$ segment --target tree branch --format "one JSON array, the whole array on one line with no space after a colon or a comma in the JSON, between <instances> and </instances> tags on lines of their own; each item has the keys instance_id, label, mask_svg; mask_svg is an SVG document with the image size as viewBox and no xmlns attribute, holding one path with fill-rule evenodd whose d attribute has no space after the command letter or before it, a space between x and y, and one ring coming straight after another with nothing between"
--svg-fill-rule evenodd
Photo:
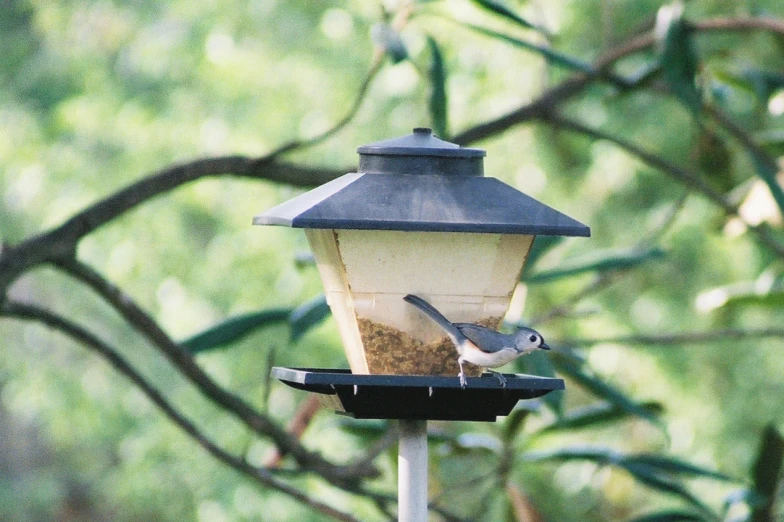
<instances>
[{"instance_id":1,"label":"tree branch","mask_svg":"<svg viewBox=\"0 0 784 522\"><path fill-rule=\"evenodd\" d=\"M271 438L282 453L291 455L302 469L315 472L335 485L344 486L363 478L378 476L378 471L365 462L362 466L348 465L336 465L307 450L290 434L266 416L257 411L240 397L224 389L199 367L192 355L169 337L151 316L141 309L131 297L90 267L76 260L59 260L55 266L92 289L110 305L136 330L155 346L183 376L190 380L205 397L233 414L251 429L260 435Z\"/></svg>"},{"instance_id":2,"label":"tree branch","mask_svg":"<svg viewBox=\"0 0 784 522\"><path fill-rule=\"evenodd\" d=\"M543 120L562 128L594 138L608 141L617 145L673 179L702 195L717 205L728 215L742 219L737 205L731 203L721 194L699 177L696 173L675 164L661 157L646 151L638 146L624 139L564 117L553 112L545 116ZM752 225L744 222L749 231L754 234L759 241L773 251L779 257L784 258L784 245L777 241L763 225Z\"/></svg>"},{"instance_id":3,"label":"tree branch","mask_svg":"<svg viewBox=\"0 0 784 522\"><path fill-rule=\"evenodd\" d=\"M723 18L717 18L689 23L695 31L739 31L760 30L774 32L784 36L784 20L779 18L767 17L727 17Z\"/></svg>"},{"instance_id":4,"label":"tree branch","mask_svg":"<svg viewBox=\"0 0 784 522\"><path fill-rule=\"evenodd\" d=\"M541 94L535 101L524 105L502 116L469 128L453 137L453 141L462 145L466 145L487 139L503 132L516 125L542 116L564 102L582 93L586 87L599 78L606 76L608 71L616 62L625 57L652 47L656 41L652 31L631 38L610 49L595 61L593 65L595 72L591 74L576 74ZM784 35L784 21L773 18L750 18L717 18L690 23L692 29L697 32L730 31L747 31L758 30L774 32Z\"/></svg>"},{"instance_id":5,"label":"tree branch","mask_svg":"<svg viewBox=\"0 0 784 522\"><path fill-rule=\"evenodd\" d=\"M124 358L116 350L82 327L40 307L8 301L0 305L0 315L17 319L42 323L80 343L101 356L116 370L125 376L147 396L168 418L210 454L221 462L251 478L261 485L272 488L285 494L321 513L344 522L360 522L356 518L308 496L303 492L272 476L268 470L250 465L244 460L222 449L170 403L159 390L152 385Z\"/></svg>"}]
</instances>

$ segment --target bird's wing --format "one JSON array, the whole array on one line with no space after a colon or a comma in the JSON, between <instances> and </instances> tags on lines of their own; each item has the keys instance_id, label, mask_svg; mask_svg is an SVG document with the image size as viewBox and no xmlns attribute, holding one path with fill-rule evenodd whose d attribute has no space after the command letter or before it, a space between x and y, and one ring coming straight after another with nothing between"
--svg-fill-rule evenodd
<instances>
[{"instance_id":1,"label":"bird's wing","mask_svg":"<svg viewBox=\"0 0 784 522\"><path fill-rule=\"evenodd\" d=\"M500 351L505 348L510 348L515 345L511 340L509 335L501 333L483 326L469 323L454 323L458 330L481 350L486 353L492 353Z\"/></svg>"},{"instance_id":2,"label":"bird's wing","mask_svg":"<svg viewBox=\"0 0 784 522\"><path fill-rule=\"evenodd\" d=\"M442 314L438 310L423 299L413 294L408 294L403 299L423 312L441 327L449 336L457 348L466 339L459 329Z\"/></svg>"}]
</instances>

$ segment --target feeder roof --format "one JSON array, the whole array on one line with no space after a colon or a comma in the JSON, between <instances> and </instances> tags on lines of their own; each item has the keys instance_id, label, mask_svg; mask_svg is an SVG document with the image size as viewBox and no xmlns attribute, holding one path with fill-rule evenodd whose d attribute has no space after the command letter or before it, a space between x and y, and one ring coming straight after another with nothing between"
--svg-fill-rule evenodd
<instances>
[{"instance_id":1,"label":"feeder roof","mask_svg":"<svg viewBox=\"0 0 784 522\"><path fill-rule=\"evenodd\" d=\"M428 129L416 129L412 135L363 146L358 149L360 156L359 172L345 175L273 208L254 218L254 225L279 225L299 228L466 232L574 236L590 236L590 228L494 178L482 177L483 150L462 148L434 137Z\"/></svg>"}]
</instances>

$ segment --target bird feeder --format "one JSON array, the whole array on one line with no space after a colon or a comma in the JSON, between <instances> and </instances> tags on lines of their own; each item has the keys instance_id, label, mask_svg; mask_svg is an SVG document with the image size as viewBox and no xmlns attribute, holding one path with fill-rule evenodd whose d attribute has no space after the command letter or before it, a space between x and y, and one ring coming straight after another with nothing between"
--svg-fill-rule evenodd
<instances>
[{"instance_id":1,"label":"bird feeder","mask_svg":"<svg viewBox=\"0 0 784 522\"><path fill-rule=\"evenodd\" d=\"M345 175L263 213L253 220L256 225L280 225L305 229L324 287L353 374L456 376L459 370L454 346L438 327L402 299L409 292L423 297L453 321L478 323L495 329L500 326L536 235L589 236L588 227L498 180L483 175L484 150L462 147L434 137L430 129L417 127L411 135L359 147L359 172ZM478 376L482 369L466 367L467 376Z\"/></svg>"},{"instance_id":2,"label":"bird feeder","mask_svg":"<svg viewBox=\"0 0 784 522\"><path fill-rule=\"evenodd\" d=\"M410 135L359 147L359 172L345 175L255 217L254 225L280 225L305 229L350 366L350 370L273 368L273 375L290 386L317 393L336 410L358 418L399 419L398 486L398 521L403 522L427 521L427 420L494 421L498 415L508 415L519 400L535 398L564 387L562 379L506 374L504 386L492 376L479 376L481 368L466 368L468 386L460 387L456 349L444 333L402 298L410 293L423 297L454 322L474 322L490 327L500 326L536 235L589 236L586 226L499 181L483 175L484 150L465 148L436 138L429 129L418 128Z\"/></svg>"}]
</instances>

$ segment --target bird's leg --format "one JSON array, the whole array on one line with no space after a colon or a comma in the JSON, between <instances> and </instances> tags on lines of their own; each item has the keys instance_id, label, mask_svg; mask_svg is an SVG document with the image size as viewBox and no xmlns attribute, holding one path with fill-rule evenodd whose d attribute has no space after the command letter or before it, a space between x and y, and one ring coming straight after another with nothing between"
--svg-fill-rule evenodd
<instances>
[{"instance_id":1,"label":"bird's leg","mask_svg":"<svg viewBox=\"0 0 784 522\"><path fill-rule=\"evenodd\" d=\"M506 378L504 377L502 373L486 368L486 371L490 373L495 376L498 380L502 388L506 388L507 384Z\"/></svg>"},{"instance_id":2,"label":"bird's leg","mask_svg":"<svg viewBox=\"0 0 784 522\"><path fill-rule=\"evenodd\" d=\"M458 358L458 362L460 369L460 371L458 375L460 380L460 385L462 389L466 389L467 383L463 367L463 363L462 358Z\"/></svg>"}]
</instances>

